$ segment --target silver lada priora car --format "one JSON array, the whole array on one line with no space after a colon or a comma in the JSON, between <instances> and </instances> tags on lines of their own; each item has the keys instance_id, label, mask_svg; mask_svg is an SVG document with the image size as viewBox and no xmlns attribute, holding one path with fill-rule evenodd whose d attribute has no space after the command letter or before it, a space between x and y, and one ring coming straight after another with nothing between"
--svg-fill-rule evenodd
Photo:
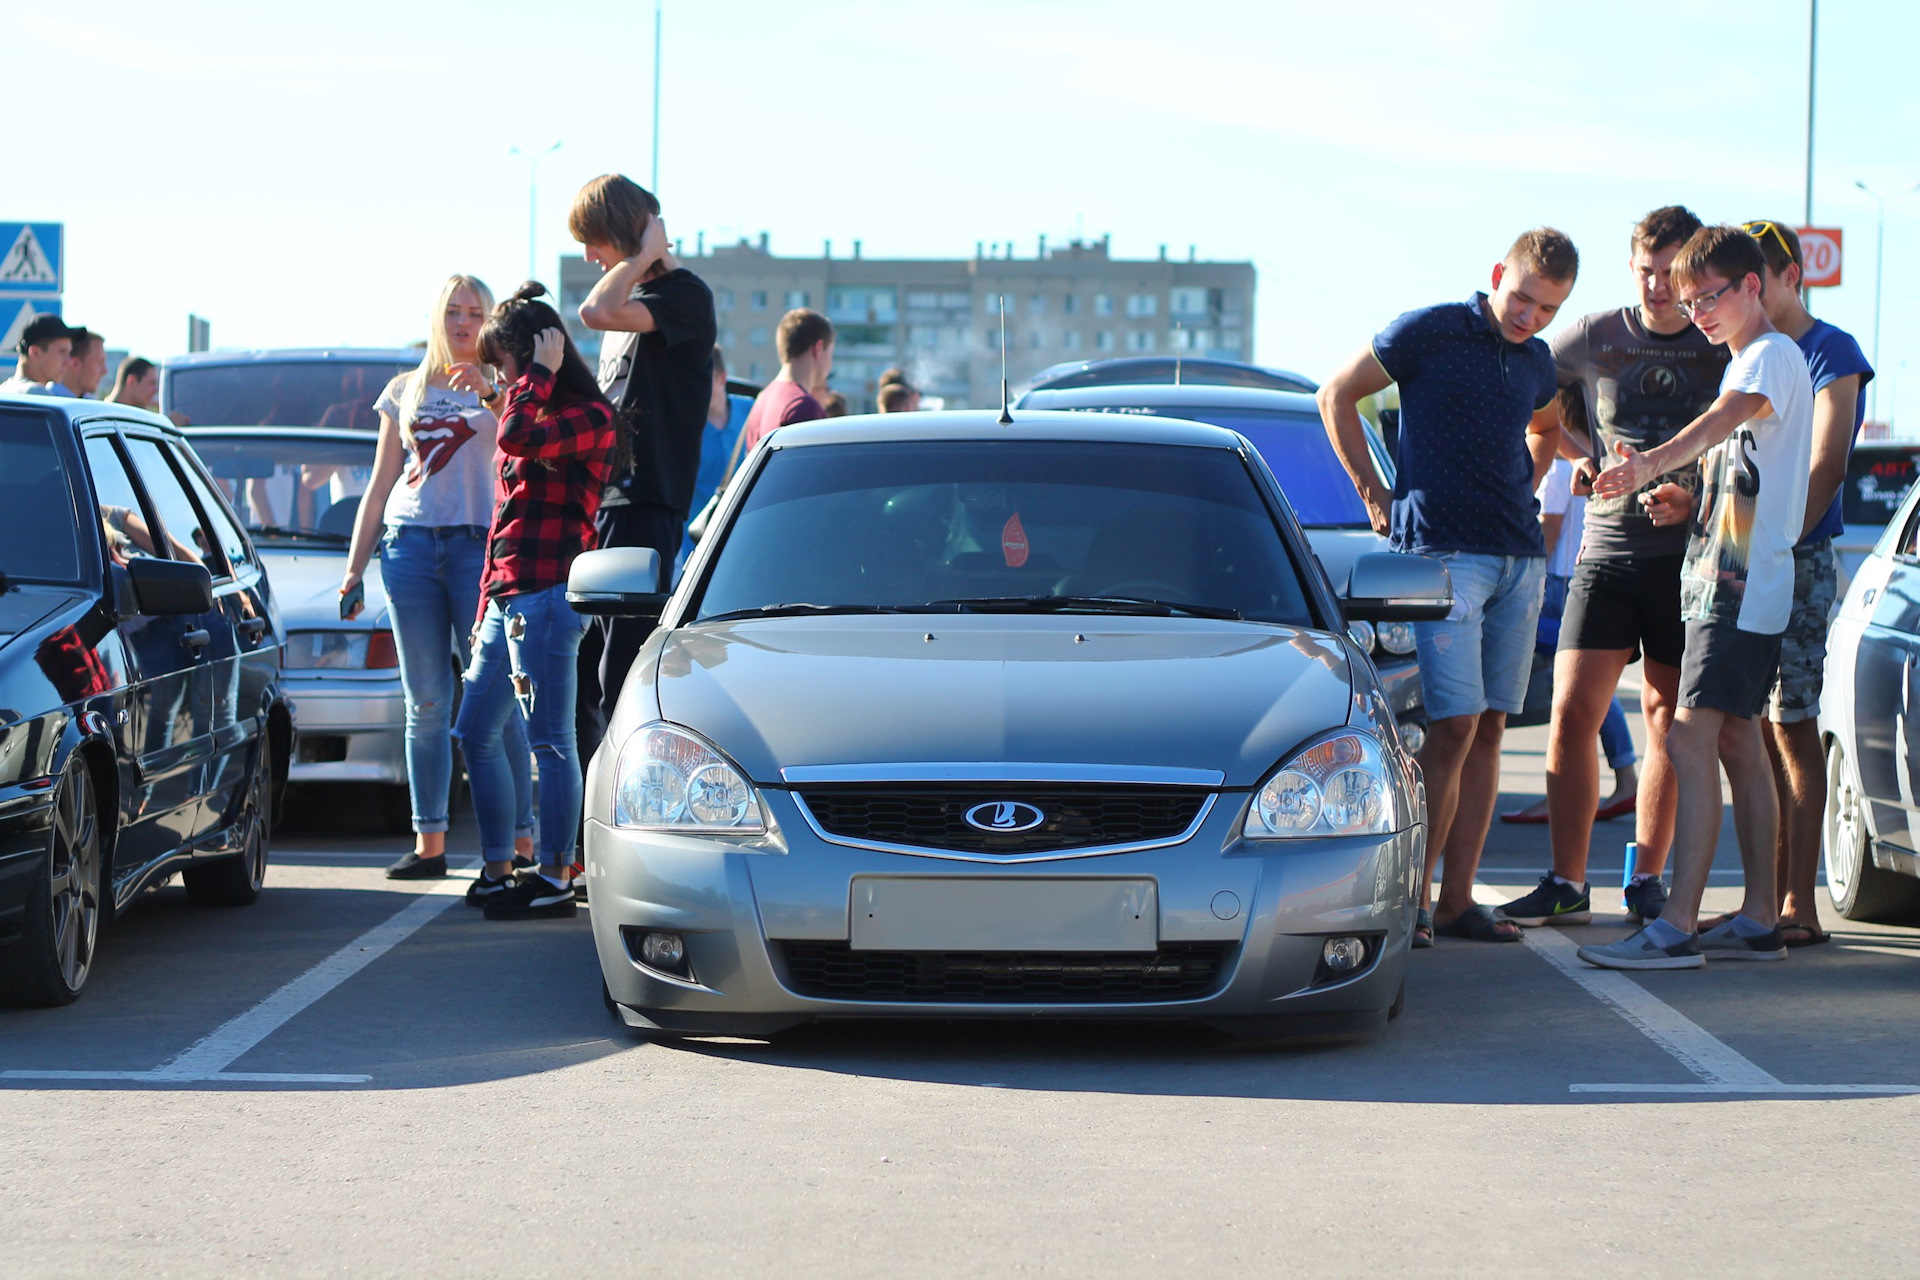
<instances>
[{"instance_id":1,"label":"silver lada priora car","mask_svg":"<svg viewBox=\"0 0 1920 1280\"><path fill-rule=\"evenodd\" d=\"M662 596L653 551L610 548L575 561L568 596L585 613L659 615L588 774L584 841L592 925L609 1001L631 1027L678 1034L765 1034L821 1018L1187 1018L1255 1034L1369 1032L1398 1010L1426 834L1425 792L1369 659L1347 636L1347 620L1444 617L1451 600L1444 568L1420 557L1368 554L1352 566L1343 603L1318 565L1266 462L1237 432L1188 422L1072 413L942 412L784 427L741 467L676 589Z\"/></svg>"}]
</instances>

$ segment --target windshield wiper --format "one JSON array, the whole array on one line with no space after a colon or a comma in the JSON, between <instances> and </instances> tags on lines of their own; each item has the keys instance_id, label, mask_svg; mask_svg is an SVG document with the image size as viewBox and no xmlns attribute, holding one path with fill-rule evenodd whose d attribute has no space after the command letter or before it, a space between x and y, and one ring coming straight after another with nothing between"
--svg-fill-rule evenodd
<instances>
[{"instance_id":1,"label":"windshield wiper","mask_svg":"<svg viewBox=\"0 0 1920 1280\"><path fill-rule=\"evenodd\" d=\"M1210 619L1242 620L1243 616L1239 610L1216 606L1180 603L1137 597L1053 595L958 598L931 602L931 606L955 606L967 612L1075 612L1108 613L1143 616L1171 616L1177 614Z\"/></svg>"},{"instance_id":2,"label":"windshield wiper","mask_svg":"<svg viewBox=\"0 0 1920 1280\"><path fill-rule=\"evenodd\" d=\"M347 536L323 530L266 525L268 526L250 526L250 531L256 534L272 537L312 539L344 544L350 541Z\"/></svg>"},{"instance_id":3,"label":"windshield wiper","mask_svg":"<svg viewBox=\"0 0 1920 1280\"><path fill-rule=\"evenodd\" d=\"M803 616L896 614L930 612L959 612L955 607L869 605L861 604L841 604L833 605L801 602L777 604L729 611L699 618L701 623L757 618L769 618Z\"/></svg>"}]
</instances>

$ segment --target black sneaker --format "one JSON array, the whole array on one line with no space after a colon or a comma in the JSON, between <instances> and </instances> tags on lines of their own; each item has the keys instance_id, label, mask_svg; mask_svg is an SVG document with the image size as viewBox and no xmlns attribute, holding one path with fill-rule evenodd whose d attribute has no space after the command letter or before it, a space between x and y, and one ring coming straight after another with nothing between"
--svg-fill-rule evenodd
<instances>
[{"instance_id":1,"label":"black sneaker","mask_svg":"<svg viewBox=\"0 0 1920 1280\"><path fill-rule=\"evenodd\" d=\"M514 882L511 872L497 879L489 878L483 869L466 891L465 900L469 906L481 907L492 901L512 886Z\"/></svg>"},{"instance_id":2,"label":"black sneaker","mask_svg":"<svg viewBox=\"0 0 1920 1280\"><path fill-rule=\"evenodd\" d=\"M1668 895L1663 880L1658 876L1630 884L1624 891L1624 904L1628 923L1645 923L1659 918L1667 902Z\"/></svg>"},{"instance_id":3,"label":"black sneaker","mask_svg":"<svg viewBox=\"0 0 1920 1280\"><path fill-rule=\"evenodd\" d=\"M445 854L422 858L414 851L410 851L385 871L386 878L400 880L411 880L444 878L448 874Z\"/></svg>"},{"instance_id":4,"label":"black sneaker","mask_svg":"<svg viewBox=\"0 0 1920 1280\"><path fill-rule=\"evenodd\" d=\"M1521 898L1497 908L1494 913L1497 917L1525 927L1535 927L1548 924L1561 925L1591 923L1590 888L1578 889L1561 883L1550 873L1542 876L1536 889Z\"/></svg>"},{"instance_id":5,"label":"black sneaker","mask_svg":"<svg viewBox=\"0 0 1920 1280\"><path fill-rule=\"evenodd\" d=\"M538 864L533 856L525 854L515 854L510 862L514 871L530 870Z\"/></svg>"},{"instance_id":6,"label":"black sneaker","mask_svg":"<svg viewBox=\"0 0 1920 1280\"><path fill-rule=\"evenodd\" d=\"M572 918L578 913L572 885L557 886L535 871L523 875L510 886L484 903L484 915L489 920L514 920L544 918Z\"/></svg>"}]
</instances>

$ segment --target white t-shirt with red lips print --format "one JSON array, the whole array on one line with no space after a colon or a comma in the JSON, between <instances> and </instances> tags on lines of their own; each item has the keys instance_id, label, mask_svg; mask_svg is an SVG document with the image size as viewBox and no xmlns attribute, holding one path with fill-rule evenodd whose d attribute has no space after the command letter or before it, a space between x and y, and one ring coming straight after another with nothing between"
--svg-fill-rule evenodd
<instances>
[{"instance_id":1,"label":"white t-shirt with red lips print","mask_svg":"<svg viewBox=\"0 0 1920 1280\"><path fill-rule=\"evenodd\" d=\"M414 417L403 423L403 438L411 437L405 464L390 493L383 514L387 526L490 526L494 504L493 477L497 430L496 419L473 395L448 388L429 386ZM375 410L400 420L408 374L392 380L375 404Z\"/></svg>"}]
</instances>

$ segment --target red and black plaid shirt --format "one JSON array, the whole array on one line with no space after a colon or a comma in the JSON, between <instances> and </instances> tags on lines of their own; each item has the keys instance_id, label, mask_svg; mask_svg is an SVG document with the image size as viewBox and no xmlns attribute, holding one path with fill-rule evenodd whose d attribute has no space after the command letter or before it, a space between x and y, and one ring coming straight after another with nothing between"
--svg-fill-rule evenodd
<instances>
[{"instance_id":1,"label":"red and black plaid shirt","mask_svg":"<svg viewBox=\"0 0 1920 1280\"><path fill-rule=\"evenodd\" d=\"M507 390L499 418L497 502L481 582L481 617L490 599L542 590L564 584L573 558L597 545L593 520L610 475L614 436L611 410L596 400L554 405L555 376L542 365L535 364Z\"/></svg>"}]
</instances>

